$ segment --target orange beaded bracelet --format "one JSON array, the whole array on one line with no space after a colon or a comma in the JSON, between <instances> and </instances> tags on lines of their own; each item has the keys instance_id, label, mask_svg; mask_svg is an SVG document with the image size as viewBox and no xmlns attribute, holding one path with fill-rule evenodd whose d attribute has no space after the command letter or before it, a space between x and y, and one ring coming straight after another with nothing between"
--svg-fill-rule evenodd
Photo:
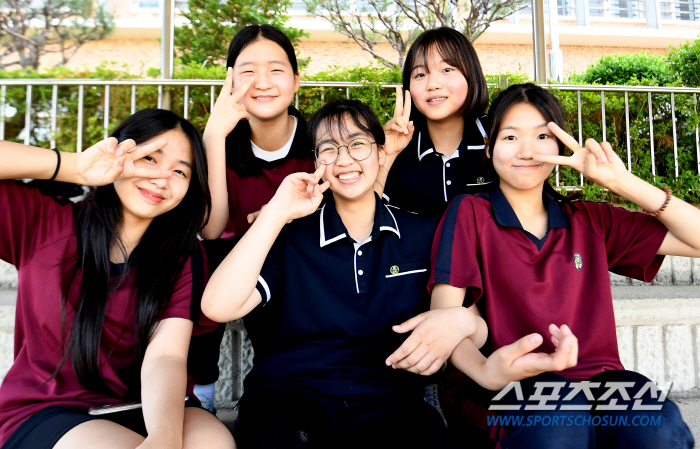
<instances>
[{"instance_id":1,"label":"orange beaded bracelet","mask_svg":"<svg viewBox=\"0 0 700 449\"><path fill-rule=\"evenodd\" d=\"M648 215L653 217L657 217L665 210L668 205L670 201L672 196L672 192L670 188L666 187L658 187L662 190L666 192L666 199L663 205L655 212L649 212L645 210L644 209L644 213Z\"/></svg>"}]
</instances>

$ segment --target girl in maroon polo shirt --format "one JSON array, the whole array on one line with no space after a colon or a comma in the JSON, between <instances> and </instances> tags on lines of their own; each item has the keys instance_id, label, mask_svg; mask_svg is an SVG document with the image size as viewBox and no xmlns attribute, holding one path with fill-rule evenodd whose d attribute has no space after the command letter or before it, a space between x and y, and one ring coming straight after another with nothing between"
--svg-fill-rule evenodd
<instances>
[{"instance_id":1,"label":"girl in maroon polo shirt","mask_svg":"<svg viewBox=\"0 0 700 449\"><path fill-rule=\"evenodd\" d=\"M201 232L212 271L251 225L252 215L270 200L285 177L292 173L314 171L312 148L306 136L306 122L291 104L299 87L299 73L294 49L288 38L278 29L269 25L248 25L238 32L231 42L228 53L226 81L206 126L204 137L209 164L209 182L212 198L211 219ZM189 368L197 383L196 392L203 402L213 402L214 383L218 377L219 348L225 327L223 323L217 331L194 338L190 352Z\"/></svg>"},{"instance_id":2,"label":"girl in maroon polo shirt","mask_svg":"<svg viewBox=\"0 0 700 449\"><path fill-rule=\"evenodd\" d=\"M564 131L563 111L555 97L537 85L512 85L491 105L486 155L499 176L499 184L490 193L456 198L449 207L436 233L432 257L433 308L474 304L489 326L489 340L483 352L493 353L486 359L469 339L457 343L440 330L448 325L428 321L413 332L419 336L428 334L454 348L449 359L456 368L447 374L445 407L456 428L463 428L466 420L488 431L487 407L498 403L493 394L470 383L464 374L490 390L498 390L519 379L524 397L508 403L516 408L500 412L500 418L526 419L522 422L500 420L502 448L690 448L695 443L674 402L661 402L656 392L648 390L649 378L623 368L619 358L608 271L651 282L663 261L663 255L700 256L700 211L671 195L670 190L657 188L630 173L608 143L588 139L584 148ZM616 208L606 203L555 201L555 194L547 180L556 164L574 167L590 180L651 212L647 214ZM399 367L420 371L426 362L415 360L424 350L420 341L407 357L397 354L389 361ZM590 381L590 394L579 393L566 399L576 384L569 381ZM660 420L658 426L638 426L633 419L643 416ZM537 402L531 395L546 396L547 409L531 409ZM435 302L436 294L445 290L453 294L451 301ZM562 389L538 389L537 382L552 382ZM623 383L625 392L610 392L610 382ZM542 339L548 328L552 335L551 343ZM426 349L426 358L444 357ZM551 425L531 425L546 418ZM537 348L553 355L530 353ZM564 157L564 145L574 152ZM570 424L553 424L554 417ZM596 425L606 419L613 425ZM567 323L559 328L548 323Z\"/></svg>"},{"instance_id":3,"label":"girl in maroon polo shirt","mask_svg":"<svg viewBox=\"0 0 700 449\"><path fill-rule=\"evenodd\" d=\"M0 214L0 258L16 266L19 272L15 333L14 363L0 386L0 439L3 449L26 448L132 448L235 447L230 434L217 419L199 407L184 408L186 392L192 395L186 372L187 349L193 329L191 299L203 291L204 264L195 235L207 220L210 205L204 147L194 126L169 111L150 109L139 111L119 125L110 138L76 155L6 142L0 143L0 203L4 205ZM10 180L17 178L50 179L98 187L83 204L66 205ZM88 414L88 409L132 401L142 402L144 409L101 415Z\"/></svg>"}]
</instances>

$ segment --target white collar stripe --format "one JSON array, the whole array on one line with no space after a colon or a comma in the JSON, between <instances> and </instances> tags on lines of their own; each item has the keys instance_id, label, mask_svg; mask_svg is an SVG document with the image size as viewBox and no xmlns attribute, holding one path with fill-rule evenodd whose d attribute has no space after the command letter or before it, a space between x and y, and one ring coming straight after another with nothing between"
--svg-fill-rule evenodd
<instances>
[{"instance_id":1,"label":"white collar stripe","mask_svg":"<svg viewBox=\"0 0 700 449\"><path fill-rule=\"evenodd\" d=\"M330 239L326 240L325 236L324 223L324 218L325 205L321 208L320 219L320 248L346 237L346 234L344 233Z\"/></svg>"},{"instance_id":2,"label":"white collar stripe","mask_svg":"<svg viewBox=\"0 0 700 449\"><path fill-rule=\"evenodd\" d=\"M478 117L475 121L478 128L482 135L482 137L486 137L487 135L485 130L479 118Z\"/></svg>"},{"instance_id":3,"label":"white collar stripe","mask_svg":"<svg viewBox=\"0 0 700 449\"><path fill-rule=\"evenodd\" d=\"M258 279L258 281L261 285L266 293L266 297L263 302L265 305L271 298L271 293L268 285L264 279L259 274Z\"/></svg>"}]
</instances>

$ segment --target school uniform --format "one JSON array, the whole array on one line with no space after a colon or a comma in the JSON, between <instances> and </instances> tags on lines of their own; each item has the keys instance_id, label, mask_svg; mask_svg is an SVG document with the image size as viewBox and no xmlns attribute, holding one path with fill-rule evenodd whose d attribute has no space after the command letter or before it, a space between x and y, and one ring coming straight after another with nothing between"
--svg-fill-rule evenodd
<instances>
[{"instance_id":1,"label":"school uniform","mask_svg":"<svg viewBox=\"0 0 700 449\"><path fill-rule=\"evenodd\" d=\"M489 339L483 351L487 354L536 331L545 338L537 352L553 353L555 348L549 337L548 324L567 324L579 340L578 365L553 374L563 381L583 381L609 373L626 373L619 358L611 292L608 271L648 282L652 281L665 257L656 254L667 233L663 224L654 218L603 203L588 202L558 203L544 193L543 199L548 215L548 231L541 240L524 229L500 188L496 185L490 193L458 197L450 205L437 231L432 252L433 269L429 284L443 283L466 289L465 307L476 303L489 327ZM485 420L484 414L468 410L468 385L463 374L455 370L447 375L445 407L453 418L466 415ZM587 427L534 428L510 429L509 435L541 431L548 435L545 441L556 442L555 433L565 431L576 445L554 447L596 447L586 445L597 434ZM672 411L663 426L687 430L675 405L668 400L663 408ZM504 439L503 447L529 447L527 441L538 447L546 447L540 436L536 439L520 436L517 441ZM659 441L649 433L645 437L652 444ZM639 435L646 429L637 427L633 429ZM628 377L642 376L632 372Z\"/></svg>"},{"instance_id":2,"label":"school uniform","mask_svg":"<svg viewBox=\"0 0 700 449\"><path fill-rule=\"evenodd\" d=\"M416 130L413 139L397 157L388 174L383 197L386 202L405 210L431 216L439 220L442 216L448 204L455 196L463 194L472 194L489 190L493 185L495 179L484 159L484 139L486 133L482 122L483 118L466 119L463 137L456 151L450 156L437 152L429 135L427 125Z\"/></svg>"},{"instance_id":3,"label":"school uniform","mask_svg":"<svg viewBox=\"0 0 700 449\"><path fill-rule=\"evenodd\" d=\"M81 205L62 205L37 191L5 180L0 182L0 203L4 206L0 212L0 258L17 267L19 274L14 341L14 363L5 377L0 388L0 443L3 448L28 447L36 448L51 447L70 428L91 418L86 413L87 408L139 399L141 391L133 391L132 384L136 339L134 325L136 298L133 274L129 273L111 295L106 309L99 355L101 375L108 390L103 392L88 390L78 381L69 358L51 380L63 357L66 339L70 332L80 292L82 273L73 269L78 257L78 242L73 210ZM192 304L198 304L204 287L205 265L199 250L189 258L180 275L171 298L160 319L181 318L195 320L195 333L213 328L214 323L199 314ZM71 420L69 427L56 428L35 420L33 414L55 407L69 407L82 413L83 418ZM120 279L126 264L114 264L112 274L115 282ZM188 390L192 402L197 402L192 393L193 383L188 379ZM11 441L16 433L33 440ZM37 427L41 432L22 430L25 424ZM62 311L63 296L67 297L65 311Z\"/></svg>"},{"instance_id":4,"label":"school uniform","mask_svg":"<svg viewBox=\"0 0 700 449\"><path fill-rule=\"evenodd\" d=\"M390 436L414 448L419 442L438 441L433 447L449 447L444 441L445 428L439 413L423 400L425 377L386 366L385 359L400 346L408 335L394 333L391 327L429 308L429 297L425 287L430 271L429 255L434 226L434 220L384 205L376 195L376 211L371 235L365 242L356 242L350 237L331 199L310 216L295 220L283 228L266 258L256 285L263 302L243 319L255 352L253 369L247 377L234 438L242 449L250 447L286 447L290 444L300 444L297 435L304 434L311 447L346 447L361 442L363 447L378 447L382 444L391 444Z\"/></svg>"},{"instance_id":5,"label":"school uniform","mask_svg":"<svg viewBox=\"0 0 700 449\"><path fill-rule=\"evenodd\" d=\"M261 174L254 176L240 176L232 167L226 166L226 174L228 195L229 219L225 230L220 239L204 241L206 252L213 272L228 254L236 243L251 226L247 220L248 214L258 211L272 198L285 177L293 173L302 172L310 173L315 170L312 148L306 136L306 123L297 110L290 106L288 113L295 118L296 123L294 132L288 143L281 149L271 153L258 148L251 142L256 161L261 167ZM188 370L193 376L197 384L211 384L219 378L218 362L219 358L219 349L225 329L225 322L218 326L216 331L192 338L188 363ZM233 131L226 139L226 147L229 152L236 144Z\"/></svg>"}]
</instances>

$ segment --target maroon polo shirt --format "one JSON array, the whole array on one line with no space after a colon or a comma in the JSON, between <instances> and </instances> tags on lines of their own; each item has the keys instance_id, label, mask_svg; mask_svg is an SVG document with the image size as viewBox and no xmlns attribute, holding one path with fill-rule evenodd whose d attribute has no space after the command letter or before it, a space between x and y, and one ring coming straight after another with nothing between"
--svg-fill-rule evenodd
<instances>
[{"instance_id":1,"label":"maroon polo shirt","mask_svg":"<svg viewBox=\"0 0 700 449\"><path fill-rule=\"evenodd\" d=\"M306 135L306 123L297 110L290 106L289 113L297 118L297 126L289 153L285 158L269 162L259 159L255 159L262 169L262 173L254 176L240 176L230 167L226 166L226 171L229 207L229 221L222 237L228 239L236 237L240 238L251 226L247 221L248 214L258 211L273 197L284 178L292 173L303 172L309 173L315 170L313 154L313 148ZM227 150L231 150L234 144L231 140L233 133L226 139Z\"/></svg>"},{"instance_id":2,"label":"maroon polo shirt","mask_svg":"<svg viewBox=\"0 0 700 449\"><path fill-rule=\"evenodd\" d=\"M548 214L548 232L541 240L524 230L500 188L496 186L490 193L457 197L451 203L438 228L432 248L432 271L429 285L443 283L467 289L464 306L470 306L476 301L489 326L489 343L491 351L509 344L530 333L537 332L545 338L538 351L554 352L547 326L567 324L578 338L579 348L578 365L559 373L572 380L583 380L603 371L613 369L623 369L618 352L611 290L608 271L648 282L652 281L664 258L656 254L667 232L662 222L640 213L632 212L603 203L580 201L568 204L558 203L544 193L543 198Z\"/></svg>"},{"instance_id":3,"label":"maroon polo shirt","mask_svg":"<svg viewBox=\"0 0 700 449\"><path fill-rule=\"evenodd\" d=\"M101 373L110 393L104 393L88 390L81 385L74 373L70 357L54 379L48 380L59 365L63 355L64 344L61 325L61 292L64 281L77 257L77 238L72 205L60 205L51 198L33 189L6 180L0 182L0 257L19 269L19 278L14 341L14 363L0 386L0 446L22 422L35 413L50 406L68 406L85 408L124 401L128 388L126 381L127 373L135 358L135 341L134 318L136 302L133 274L128 274L124 283L110 297L107 307L99 356ZM187 262L177 283L169 304L160 319L175 318L191 319L191 304L193 295L201 294L204 282L204 261L193 256ZM68 289L65 328L70 333L79 295L81 276L79 271ZM214 324L200 313L199 324L213 328ZM192 398L192 380L188 378L188 392ZM196 326L196 332L202 331L204 327Z\"/></svg>"}]
</instances>

